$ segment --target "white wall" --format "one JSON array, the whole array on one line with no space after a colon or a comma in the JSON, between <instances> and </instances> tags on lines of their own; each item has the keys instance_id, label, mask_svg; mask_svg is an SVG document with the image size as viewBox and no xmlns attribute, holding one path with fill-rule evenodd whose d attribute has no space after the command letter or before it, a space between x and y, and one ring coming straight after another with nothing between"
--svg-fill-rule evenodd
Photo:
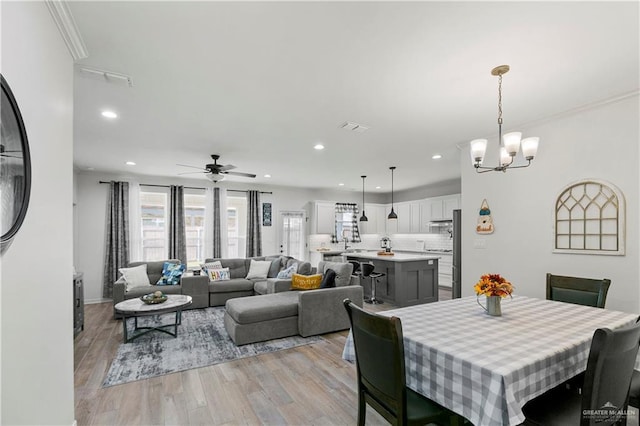
<instances>
[{"instance_id":1,"label":"white wall","mask_svg":"<svg viewBox=\"0 0 640 426\"><path fill-rule=\"evenodd\" d=\"M85 299L88 303L102 301L102 282L104 259L104 242L106 209L108 194L108 185L99 184L99 181L120 180L162 185L177 184L193 187L205 187L213 185L204 180L128 175L120 175L83 171L77 171L74 177L77 184L76 207L76 225L77 243L75 249L75 266L78 271L84 273ZM273 194L261 194L261 202L272 202L272 227L262 227L262 251L265 255L278 253L278 224L279 212L285 210L305 210L308 202L314 200L326 200L361 203L361 192L345 190L336 191L257 185L250 182L242 183L226 181L220 186L230 189L256 189ZM367 195L367 202L381 202L386 196L382 194Z\"/></svg>"},{"instance_id":2,"label":"white wall","mask_svg":"<svg viewBox=\"0 0 640 426\"><path fill-rule=\"evenodd\" d=\"M1 30L2 34L2 73L10 85L22 112L30 145L32 165L32 185L30 202L25 221L12 244L2 258L1 285L2 395L1 424L70 425L74 422L72 295L72 197L73 65L71 57L44 2L2 2Z\"/></svg>"},{"instance_id":3,"label":"white wall","mask_svg":"<svg viewBox=\"0 0 640 426\"><path fill-rule=\"evenodd\" d=\"M638 95L620 101L607 104L522 130L524 136L537 136L541 138L538 156L530 168L497 173L476 174L470 163L468 148L461 153L463 222L462 289L463 296L473 294L473 286L481 274L491 272L503 274L515 284L515 293L545 299L545 276L547 272L555 274L599 278L610 278L612 282L607 299L607 308L633 312L640 312L639 229L639 150ZM586 178L601 179L615 184L623 193L626 199L626 256L564 254L552 254L553 236L552 232L553 214L556 198L565 185ZM479 235L474 232L481 202L487 199L495 226L494 235ZM494 152L487 152L487 165L497 163ZM474 248L474 243L483 241L487 249ZM495 138L488 143L492 147L498 143Z\"/></svg>"}]
</instances>

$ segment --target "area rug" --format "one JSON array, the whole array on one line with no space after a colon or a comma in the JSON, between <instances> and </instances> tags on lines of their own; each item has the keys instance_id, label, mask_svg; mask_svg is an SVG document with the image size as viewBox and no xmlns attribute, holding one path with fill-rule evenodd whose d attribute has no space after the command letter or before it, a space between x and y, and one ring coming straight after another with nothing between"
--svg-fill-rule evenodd
<instances>
[{"instance_id":1,"label":"area rug","mask_svg":"<svg viewBox=\"0 0 640 426\"><path fill-rule=\"evenodd\" d=\"M316 336L306 338L295 336L239 346L235 345L226 331L223 323L224 307L215 307L211 308L187 310L182 313L182 324L178 326L178 338L159 332L152 332L138 338L131 343L121 344L103 383L103 388L129 382L220 363L323 341L321 337ZM155 317L144 317L139 319L139 326L155 324L160 325ZM166 315L159 318L162 323L172 322L174 316ZM129 320L129 326L131 331L133 321Z\"/></svg>"}]
</instances>

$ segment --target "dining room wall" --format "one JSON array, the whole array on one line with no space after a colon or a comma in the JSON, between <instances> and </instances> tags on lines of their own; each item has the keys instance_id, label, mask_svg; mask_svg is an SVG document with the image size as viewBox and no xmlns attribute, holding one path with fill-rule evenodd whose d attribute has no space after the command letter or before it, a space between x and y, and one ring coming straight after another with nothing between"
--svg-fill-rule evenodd
<instances>
[{"instance_id":1,"label":"dining room wall","mask_svg":"<svg viewBox=\"0 0 640 426\"><path fill-rule=\"evenodd\" d=\"M468 146L462 149L461 158L462 184L462 296L474 295L473 286L482 273L501 273L515 285L515 294L542 298L546 296L546 273L597 278L608 278L612 281L606 304L607 308L631 312L640 312L639 229L640 160L639 139L640 141L638 91L627 96L602 102L578 112L568 113L535 125L519 128L525 136L540 136L540 145L538 155L529 168L498 173L477 174L471 164ZM561 254L553 252L553 214L557 197L566 185L584 179L597 179L609 182L621 189L626 201L626 255ZM476 233L476 223L483 198L487 200L495 228L494 234L482 235ZM489 165L496 163L496 136L490 140L485 162Z\"/></svg>"}]
</instances>

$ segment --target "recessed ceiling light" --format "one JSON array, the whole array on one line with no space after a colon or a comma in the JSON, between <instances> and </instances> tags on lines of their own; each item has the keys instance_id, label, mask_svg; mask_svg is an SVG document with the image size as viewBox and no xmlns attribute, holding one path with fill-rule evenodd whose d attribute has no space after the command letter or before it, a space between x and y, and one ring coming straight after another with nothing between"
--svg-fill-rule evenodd
<instances>
[{"instance_id":1,"label":"recessed ceiling light","mask_svg":"<svg viewBox=\"0 0 640 426\"><path fill-rule=\"evenodd\" d=\"M91 171L95 170L95 168L93 167L87 167L86 170Z\"/></svg>"},{"instance_id":2,"label":"recessed ceiling light","mask_svg":"<svg viewBox=\"0 0 640 426\"><path fill-rule=\"evenodd\" d=\"M269 174L265 174L264 177L267 178L271 178L271 175Z\"/></svg>"},{"instance_id":3,"label":"recessed ceiling light","mask_svg":"<svg viewBox=\"0 0 640 426\"><path fill-rule=\"evenodd\" d=\"M442 155L438 154L436 154L432 156L432 159L437 160L437 159L441 159L442 157Z\"/></svg>"},{"instance_id":4,"label":"recessed ceiling light","mask_svg":"<svg viewBox=\"0 0 640 426\"><path fill-rule=\"evenodd\" d=\"M101 112L101 115L106 118L114 119L118 117L118 115L114 112L109 110L105 110Z\"/></svg>"},{"instance_id":5,"label":"recessed ceiling light","mask_svg":"<svg viewBox=\"0 0 640 426\"><path fill-rule=\"evenodd\" d=\"M378 189L381 189L381 186L377 186L374 188Z\"/></svg>"},{"instance_id":6,"label":"recessed ceiling light","mask_svg":"<svg viewBox=\"0 0 640 426\"><path fill-rule=\"evenodd\" d=\"M131 166L135 166L136 164L136 163L132 161L128 161L124 164Z\"/></svg>"},{"instance_id":7,"label":"recessed ceiling light","mask_svg":"<svg viewBox=\"0 0 640 426\"><path fill-rule=\"evenodd\" d=\"M316 144L314 147L314 149L319 150L323 150L325 148L324 145L320 144Z\"/></svg>"},{"instance_id":8,"label":"recessed ceiling light","mask_svg":"<svg viewBox=\"0 0 640 426\"><path fill-rule=\"evenodd\" d=\"M340 186L344 186L346 184L342 183L337 184Z\"/></svg>"}]
</instances>

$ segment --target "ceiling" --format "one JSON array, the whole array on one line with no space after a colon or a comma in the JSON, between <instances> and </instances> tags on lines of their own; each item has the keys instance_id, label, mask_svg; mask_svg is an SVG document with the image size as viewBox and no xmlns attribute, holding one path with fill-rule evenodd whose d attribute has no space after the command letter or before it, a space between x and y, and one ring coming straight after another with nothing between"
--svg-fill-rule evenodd
<instances>
[{"instance_id":1,"label":"ceiling","mask_svg":"<svg viewBox=\"0 0 640 426\"><path fill-rule=\"evenodd\" d=\"M78 61L75 74L74 165L80 170L165 176L194 171L176 163L199 166L210 163L210 154L221 154L220 164L233 163L238 171L258 174L255 183L320 188L361 189L361 175L367 175L367 189L390 190L390 166L396 166L394 189L402 190L460 178L459 146L482 136L497 144L497 79L489 71L500 63L512 66L503 83L504 131L515 130L530 123L576 108L638 89L638 3L584 2L205 2L69 2L69 6L90 56ZM108 81L80 71L78 66L88 66L132 76L133 86ZM370 128L362 134L339 128L347 120ZM118 112L119 118L108 121L99 113L106 108ZM320 152L312 148L318 142L327 147ZM542 139L540 153L552 142ZM181 175L204 180L202 174ZM234 177L228 180L247 182L247 178ZM442 154L442 160L431 160L433 154Z\"/></svg>"}]
</instances>

